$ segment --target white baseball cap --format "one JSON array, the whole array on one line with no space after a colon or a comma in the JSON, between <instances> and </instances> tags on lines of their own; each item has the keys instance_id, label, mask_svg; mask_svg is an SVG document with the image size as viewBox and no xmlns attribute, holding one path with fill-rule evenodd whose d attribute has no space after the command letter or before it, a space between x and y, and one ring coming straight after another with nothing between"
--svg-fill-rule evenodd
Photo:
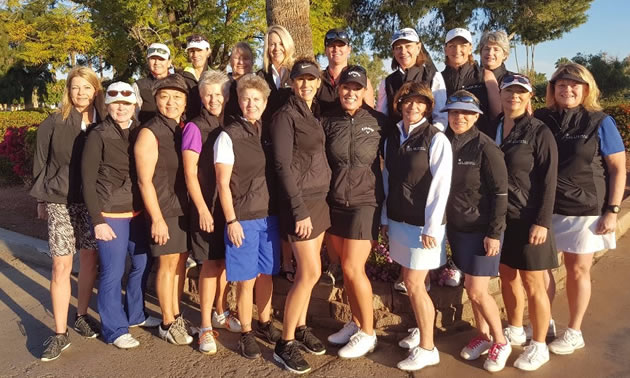
<instances>
[{"instance_id":1,"label":"white baseball cap","mask_svg":"<svg viewBox=\"0 0 630 378\"><path fill-rule=\"evenodd\" d=\"M164 44L160 43L153 43L148 47L147 52L147 58L150 58L154 56L157 56L167 61L170 57L170 50L168 46Z\"/></svg>"},{"instance_id":2,"label":"white baseball cap","mask_svg":"<svg viewBox=\"0 0 630 378\"><path fill-rule=\"evenodd\" d=\"M392 47L396 41L400 40L404 40L412 42L420 42L419 36L415 30L411 28L404 28L400 30L399 30L394 33L392 37L391 43Z\"/></svg>"},{"instance_id":3,"label":"white baseball cap","mask_svg":"<svg viewBox=\"0 0 630 378\"><path fill-rule=\"evenodd\" d=\"M209 43L205 37L201 35L192 35L187 38L187 42L186 51L187 51L192 48L194 48L202 50L209 49L210 47Z\"/></svg>"},{"instance_id":4,"label":"white baseball cap","mask_svg":"<svg viewBox=\"0 0 630 378\"><path fill-rule=\"evenodd\" d=\"M452 29L447 33L445 43L447 43L453 39L459 37L463 38L468 42L472 44L473 43L471 34L467 29L459 28L456 28Z\"/></svg>"},{"instance_id":5,"label":"white baseball cap","mask_svg":"<svg viewBox=\"0 0 630 378\"><path fill-rule=\"evenodd\" d=\"M105 99L105 104L109 104L121 101L122 102L126 102L130 104L136 104L137 102L136 95L131 85L125 82L118 81L111 84L107 87Z\"/></svg>"}]
</instances>

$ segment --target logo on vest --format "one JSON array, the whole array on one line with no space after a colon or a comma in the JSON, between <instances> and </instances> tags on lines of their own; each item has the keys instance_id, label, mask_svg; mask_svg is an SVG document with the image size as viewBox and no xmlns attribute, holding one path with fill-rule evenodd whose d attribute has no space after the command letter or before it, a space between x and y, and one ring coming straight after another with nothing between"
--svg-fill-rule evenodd
<instances>
[{"instance_id":1,"label":"logo on vest","mask_svg":"<svg viewBox=\"0 0 630 378\"><path fill-rule=\"evenodd\" d=\"M507 143L509 144L528 144L528 141L526 140L512 140Z\"/></svg>"},{"instance_id":2,"label":"logo on vest","mask_svg":"<svg viewBox=\"0 0 630 378\"><path fill-rule=\"evenodd\" d=\"M407 146L406 149L407 152L427 151L426 147L418 146Z\"/></svg>"},{"instance_id":3,"label":"logo on vest","mask_svg":"<svg viewBox=\"0 0 630 378\"><path fill-rule=\"evenodd\" d=\"M365 134L369 134L375 131L374 130L374 129L370 127L363 127L362 126L361 131L367 133Z\"/></svg>"},{"instance_id":4,"label":"logo on vest","mask_svg":"<svg viewBox=\"0 0 630 378\"><path fill-rule=\"evenodd\" d=\"M474 161L465 161L460 158L458 158L457 164L460 165L470 166L474 166L478 164Z\"/></svg>"},{"instance_id":5,"label":"logo on vest","mask_svg":"<svg viewBox=\"0 0 630 378\"><path fill-rule=\"evenodd\" d=\"M588 139L588 135L583 134L569 135L568 133L563 136L563 139L570 140L584 139Z\"/></svg>"}]
</instances>

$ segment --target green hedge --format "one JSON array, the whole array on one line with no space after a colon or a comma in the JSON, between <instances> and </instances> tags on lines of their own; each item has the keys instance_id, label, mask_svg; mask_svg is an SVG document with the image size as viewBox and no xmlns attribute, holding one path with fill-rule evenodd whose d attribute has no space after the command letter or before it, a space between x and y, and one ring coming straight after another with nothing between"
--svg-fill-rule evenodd
<instances>
[{"instance_id":1,"label":"green hedge","mask_svg":"<svg viewBox=\"0 0 630 378\"><path fill-rule=\"evenodd\" d=\"M4 136L7 128L12 127L18 127L37 125L43 121L52 112L49 110L33 110L31 111L24 111L0 112L0 142L4 141Z\"/></svg>"},{"instance_id":2,"label":"green hedge","mask_svg":"<svg viewBox=\"0 0 630 378\"><path fill-rule=\"evenodd\" d=\"M626 103L624 104L615 105L609 106L604 108L604 112L610 115L614 118L616 122L621 135L625 144L626 150L630 150L630 103Z\"/></svg>"}]
</instances>

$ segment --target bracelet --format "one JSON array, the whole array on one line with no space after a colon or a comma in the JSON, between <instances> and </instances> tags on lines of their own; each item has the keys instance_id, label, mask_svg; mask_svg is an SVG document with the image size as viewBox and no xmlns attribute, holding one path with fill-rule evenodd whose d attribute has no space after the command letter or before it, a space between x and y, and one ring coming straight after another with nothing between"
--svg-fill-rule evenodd
<instances>
[{"instance_id":1,"label":"bracelet","mask_svg":"<svg viewBox=\"0 0 630 378\"><path fill-rule=\"evenodd\" d=\"M226 222L226 225L230 225L237 222L238 220L239 219L235 218L231 220Z\"/></svg>"}]
</instances>

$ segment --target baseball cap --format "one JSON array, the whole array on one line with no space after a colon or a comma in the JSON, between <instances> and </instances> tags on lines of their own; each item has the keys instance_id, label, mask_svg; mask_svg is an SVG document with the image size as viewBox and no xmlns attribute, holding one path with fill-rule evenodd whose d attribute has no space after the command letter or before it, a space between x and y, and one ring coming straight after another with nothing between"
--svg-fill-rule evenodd
<instances>
[{"instance_id":1,"label":"baseball cap","mask_svg":"<svg viewBox=\"0 0 630 378\"><path fill-rule=\"evenodd\" d=\"M447 43L453 39L459 37L463 38L468 42L472 44L472 36L470 32L466 29L462 28L456 28L452 29L447 33L445 43Z\"/></svg>"},{"instance_id":2,"label":"baseball cap","mask_svg":"<svg viewBox=\"0 0 630 378\"><path fill-rule=\"evenodd\" d=\"M164 44L160 43L153 43L148 47L147 52L147 58L150 58L154 56L157 56L167 61L170 57L170 50L168 46Z\"/></svg>"},{"instance_id":3,"label":"baseball cap","mask_svg":"<svg viewBox=\"0 0 630 378\"><path fill-rule=\"evenodd\" d=\"M533 91L529 78L526 76L518 74L512 75L505 75L501 83L500 90L514 85L520 86L524 88L529 92Z\"/></svg>"},{"instance_id":4,"label":"baseball cap","mask_svg":"<svg viewBox=\"0 0 630 378\"><path fill-rule=\"evenodd\" d=\"M125 102L131 104L136 104L137 102L136 95L131 85L125 82L118 81L111 84L107 87L105 99L105 104L109 104L117 102Z\"/></svg>"},{"instance_id":5,"label":"baseball cap","mask_svg":"<svg viewBox=\"0 0 630 378\"><path fill-rule=\"evenodd\" d=\"M290 76L291 80L304 75L310 75L316 78L320 78L321 74L320 70L318 69L317 65L307 61L296 61L291 70Z\"/></svg>"},{"instance_id":6,"label":"baseball cap","mask_svg":"<svg viewBox=\"0 0 630 378\"><path fill-rule=\"evenodd\" d=\"M415 30L411 28L404 28L400 30L399 30L394 33L392 37L391 43L392 47L396 41L400 40L404 40L412 42L420 42L419 36Z\"/></svg>"},{"instance_id":7,"label":"baseball cap","mask_svg":"<svg viewBox=\"0 0 630 378\"><path fill-rule=\"evenodd\" d=\"M186 38L187 43L186 47L186 51L192 48L196 48L202 50L211 48L210 47L209 43L207 40L203 35L197 34L195 34L190 36Z\"/></svg>"},{"instance_id":8,"label":"baseball cap","mask_svg":"<svg viewBox=\"0 0 630 378\"><path fill-rule=\"evenodd\" d=\"M188 89L184 77L178 73L173 73L175 74L170 74L164 78L160 79L154 84L152 92L154 97L159 90L166 89L173 89L178 90L188 95Z\"/></svg>"},{"instance_id":9,"label":"baseball cap","mask_svg":"<svg viewBox=\"0 0 630 378\"><path fill-rule=\"evenodd\" d=\"M342 29L336 28L337 29L332 29L327 32L325 36L325 46L327 46L331 43L337 41L339 41L347 45L349 44L349 36L347 32L346 31Z\"/></svg>"},{"instance_id":10,"label":"baseball cap","mask_svg":"<svg viewBox=\"0 0 630 378\"><path fill-rule=\"evenodd\" d=\"M361 66L357 65L350 65L343 70L340 76L339 83L340 85L352 82L356 83L360 85L364 88L367 86L367 73L365 69Z\"/></svg>"},{"instance_id":11,"label":"baseball cap","mask_svg":"<svg viewBox=\"0 0 630 378\"><path fill-rule=\"evenodd\" d=\"M483 114L479 107L479 102L477 98L471 93L467 91L461 90L447 97L446 105L439 111L446 112L450 110L462 110L474 112L481 114Z\"/></svg>"}]
</instances>

